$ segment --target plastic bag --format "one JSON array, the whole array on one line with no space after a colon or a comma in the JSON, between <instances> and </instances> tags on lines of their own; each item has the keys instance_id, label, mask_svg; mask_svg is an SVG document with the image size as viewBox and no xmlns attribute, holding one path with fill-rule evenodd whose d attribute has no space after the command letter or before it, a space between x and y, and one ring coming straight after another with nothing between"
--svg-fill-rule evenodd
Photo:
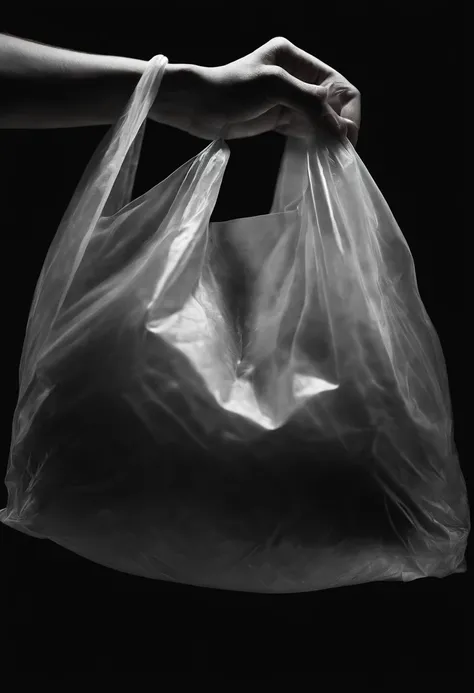
<instances>
[{"instance_id":1,"label":"plastic bag","mask_svg":"<svg viewBox=\"0 0 474 693\"><path fill-rule=\"evenodd\" d=\"M0 517L4 523L38 537L46 537L94 561L128 573L191 584L249 591L294 592L383 579L405 580L463 572L469 521L465 486L453 445L447 377L439 342L419 297L411 253L384 199L349 141L340 142L321 130L310 140L288 139L270 214L220 223L209 223L230 153L224 141L215 141L143 196L130 201L148 111L157 93L167 58L152 58L124 113L94 155L80 183L47 256L31 308L20 369L20 395L14 419L11 454L7 475L8 505Z\"/></svg>"}]
</instances>

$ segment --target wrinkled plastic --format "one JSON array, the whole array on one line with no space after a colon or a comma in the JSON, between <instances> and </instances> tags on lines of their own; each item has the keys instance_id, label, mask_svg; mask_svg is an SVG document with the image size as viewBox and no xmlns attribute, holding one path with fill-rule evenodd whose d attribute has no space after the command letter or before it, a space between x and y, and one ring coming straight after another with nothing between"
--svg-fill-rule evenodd
<instances>
[{"instance_id":1,"label":"wrinkled plastic","mask_svg":"<svg viewBox=\"0 0 474 693\"><path fill-rule=\"evenodd\" d=\"M14 420L10 461L6 481L10 496L1 521L35 536L46 537L96 562L133 574L185 583L251 591L294 592L376 580L443 576L465 570L464 553L469 526L466 490L453 444L447 376L438 340L418 294L412 256L392 213L352 145L321 131L311 139L287 141L270 214L219 223L209 223L229 157L227 144L217 140L140 198L130 201L148 111L157 93L167 58L158 55L150 62L124 114L95 153L67 211L44 264L31 309L20 369L20 394Z\"/></svg>"}]
</instances>

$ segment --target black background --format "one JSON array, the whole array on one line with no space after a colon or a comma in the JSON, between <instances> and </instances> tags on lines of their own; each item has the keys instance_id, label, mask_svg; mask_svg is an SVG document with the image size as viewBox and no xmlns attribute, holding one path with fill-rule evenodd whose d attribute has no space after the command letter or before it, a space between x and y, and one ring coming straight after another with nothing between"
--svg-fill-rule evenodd
<instances>
[{"instance_id":1,"label":"black background","mask_svg":"<svg viewBox=\"0 0 474 693\"><path fill-rule=\"evenodd\" d=\"M342 72L362 93L362 123L358 151L394 213L414 255L420 293L441 340L447 364L453 405L455 438L466 479L470 450L469 422L463 418L469 391L465 381L470 357L465 346L467 336L464 151L467 137L462 17L453 3L435 11L429 3L357 3L357 9L335 3L339 9L322 11L315 3L289 5L246 3L192 5L136 2L127 5L74 3L4 16L0 31L67 48L147 59L160 52L173 61L217 66L240 57L280 34ZM316 686L321 672L385 674L407 667L424 670L463 668L466 574L406 583L378 583L298 595L243 594L157 582L122 574L91 563L46 540L33 539L1 525L3 570L8 582L3 594L9 657L23 671L145 671L160 673L224 672L227 680L277 677L280 671L313 673ZM17 370L30 302L45 254L83 170L106 128L41 131L0 131L2 186L3 346L4 468L8 457L10 426L17 395ZM230 143L231 156L213 220L265 213L269 209L284 139L275 133ZM207 143L174 129L149 123L135 191L139 195L205 147ZM6 504L6 490L2 489L1 508Z\"/></svg>"}]
</instances>

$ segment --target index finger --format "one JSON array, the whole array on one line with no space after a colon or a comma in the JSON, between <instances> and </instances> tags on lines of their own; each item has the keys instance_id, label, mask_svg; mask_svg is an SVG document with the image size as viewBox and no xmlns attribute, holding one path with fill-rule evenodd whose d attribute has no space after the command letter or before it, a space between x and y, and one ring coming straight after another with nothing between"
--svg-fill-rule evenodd
<instances>
[{"instance_id":1,"label":"index finger","mask_svg":"<svg viewBox=\"0 0 474 693\"><path fill-rule=\"evenodd\" d=\"M361 102L360 93L356 96L353 96L348 103L344 105L341 111L341 116L349 121L348 126L348 137L351 141L354 147L356 146L360 127L361 117ZM354 127L350 126L353 122Z\"/></svg>"},{"instance_id":2,"label":"index finger","mask_svg":"<svg viewBox=\"0 0 474 693\"><path fill-rule=\"evenodd\" d=\"M286 39L279 37L272 40L259 49L263 52L263 61L272 64L277 64L295 77L303 81L314 84L319 84L330 76L334 76L338 73L333 68L309 53L298 47Z\"/></svg>"},{"instance_id":3,"label":"index finger","mask_svg":"<svg viewBox=\"0 0 474 693\"><path fill-rule=\"evenodd\" d=\"M340 73L332 67L306 51L298 47L286 39L279 37L269 42L264 48L263 60L268 62L277 64L295 77L308 83L324 86L334 85L339 93L342 108L338 115L354 124L354 129L348 124L351 131L351 141L357 140L357 134L360 127L361 117L361 96L359 90L353 85Z\"/></svg>"},{"instance_id":4,"label":"index finger","mask_svg":"<svg viewBox=\"0 0 474 693\"><path fill-rule=\"evenodd\" d=\"M342 107L340 116L351 121L359 128L361 120L361 96L359 90L352 84L338 71L305 51L290 43L289 51L290 55L289 61L293 63L293 69L304 71L315 78L314 84L333 81L341 86L340 96Z\"/></svg>"},{"instance_id":5,"label":"index finger","mask_svg":"<svg viewBox=\"0 0 474 693\"><path fill-rule=\"evenodd\" d=\"M348 130L348 136L354 146L356 146L361 120L361 96L359 91L339 73L335 73L338 76L329 78L323 86L327 86L329 90L329 94L328 99L340 118L344 120ZM337 105L333 102L336 98Z\"/></svg>"}]
</instances>

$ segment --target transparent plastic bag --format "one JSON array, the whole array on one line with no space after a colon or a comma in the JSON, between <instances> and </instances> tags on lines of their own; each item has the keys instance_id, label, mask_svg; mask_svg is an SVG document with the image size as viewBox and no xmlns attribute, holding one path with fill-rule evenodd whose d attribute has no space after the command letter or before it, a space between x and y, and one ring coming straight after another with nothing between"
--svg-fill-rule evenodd
<instances>
[{"instance_id":1,"label":"transparent plastic bag","mask_svg":"<svg viewBox=\"0 0 474 693\"><path fill-rule=\"evenodd\" d=\"M270 214L219 223L209 223L230 153L224 141L216 141L140 198L130 201L147 113L157 93L167 58L152 58L124 113L93 156L64 217L45 262L32 305L20 368L20 396L14 419L10 461L6 481L10 496L1 521L37 537L46 537L94 561L128 573L192 584L251 591L296 592L383 579L408 580L465 571L464 554L469 525L466 491L453 443L447 377L439 342L418 294L412 256L392 213L352 145L321 131L309 140L287 139Z\"/></svg>"}]
</instances>

